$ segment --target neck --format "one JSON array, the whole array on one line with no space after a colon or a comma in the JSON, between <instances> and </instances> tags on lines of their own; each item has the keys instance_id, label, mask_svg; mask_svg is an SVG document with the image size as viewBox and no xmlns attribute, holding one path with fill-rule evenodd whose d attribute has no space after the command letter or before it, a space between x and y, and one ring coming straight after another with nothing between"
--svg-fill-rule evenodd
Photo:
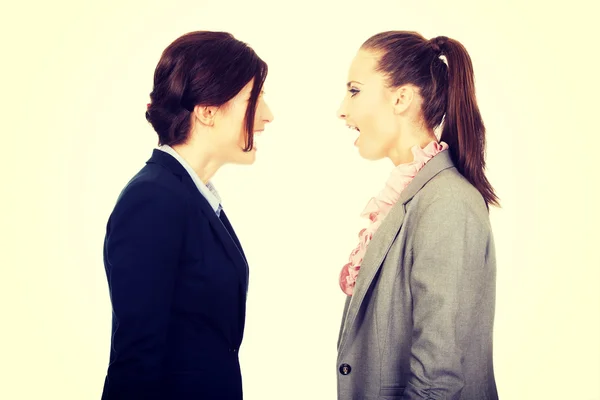
<instances>
[{"instance_id":1,"label":"neck","mask_svg":"<svg viewBox=\"0 0 600 400\"><path fill-rule=\"evenodd\" d=\"M414 127L405 134L400 135L395 145L390 150L388 156L395 166L402 164L413 162L413 155L411 149L416 145L422 148L426 147L431 141L438 141L433 131L434 130L420 129L415 129Z\"/></svg>"},{"instance_id":2,"label":"neck","mask_svg":"<svg viewBox=\"0 0 600 400\"><path fill-rule=\"evenodd\" d=\"M201 146L200 143L191 140L187 143L172 146L175 151L190 165L204 184L206 184L215 174L223 164L215 157L211 153L208 146Z\"/></svg>"}]
</instances>

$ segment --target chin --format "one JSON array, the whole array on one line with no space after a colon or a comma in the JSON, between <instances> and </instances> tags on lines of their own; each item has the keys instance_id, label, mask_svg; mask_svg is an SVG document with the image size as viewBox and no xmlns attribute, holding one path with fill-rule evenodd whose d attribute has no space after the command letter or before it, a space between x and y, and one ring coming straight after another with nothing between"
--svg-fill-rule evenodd
<instances>
[{"instance_id":1,"label":"chin","mask_svg":"<svg viewBox=\"0 0 600 400\"><path fill-rule=\"evenodd\" d=\"M234 162L235 164L244 165L249 165L254 164L254 163L256 159L256 154L255 150L251 150L250 152L243 152L239 155L236 158Z\"/></svg>"},{"instance_id":2,"label":"chin","mask_svg":"<svg viewBox=\"0 0 600 400\"><path fill-rule=\"evenodd\" d=\"M383 157L379 152L371 151L359 145L358 149L359 155L364 159L372 161L376 161L382 159Z\"/></svg>"}]
</instances>

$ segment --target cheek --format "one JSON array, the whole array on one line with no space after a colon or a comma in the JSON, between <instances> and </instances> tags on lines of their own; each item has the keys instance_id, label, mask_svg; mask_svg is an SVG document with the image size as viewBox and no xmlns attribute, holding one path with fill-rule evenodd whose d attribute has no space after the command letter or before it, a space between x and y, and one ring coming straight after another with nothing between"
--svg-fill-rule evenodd
<instances>
[{"instance_id":1,"label":"cheek","mask_svg":"<svg viewBox=\"0 0 600 400\"><path fill-rule=\"evenodd\" d=\"M245 116L245 112L242 110L238 110L232 117L230 121L228 137L228 142L230 146L240 147L244 147L245 143L246 129L244 120Z\"/></svg>"},{"instance_id":2,"label":"cheek","mask_svg":"<svg viewBox=\"0 0 600 400\"><path fill-rule=\"evenodd\" d=\"M368 99L362 98L357 99L349 99L348 105L346 109L349 116L349 121L353 124L358 126L363 136L368 134L368 132L372 130L373 121L372 110L369 103Z\"/></svg>"},{"instance_id":3,"label":"cheek","mask_svg":"<svg viewBox=\"0 0 600 400\"><path fill-rule=\"evenodd\" d=\"M355 114L356 123L359 127L361 132L361 136L367 139L375 140L381 140L385 132L385 124L382 118L381 112L381 107L375 99L363 98L361 102L357 102Z\"/></svg>"},{"instance_id":4,"label":"cheek","mask_svg":"<svg viewBox=\"0 0 600 400\"><path fill-rule=\"evenodd\" d=\"M378 96L370 101L371 106L369 115L371 132L373 137L375 137L379 140L384 141L391 139L394 133L394 116L392 110L389 109L387 101L380 96Z\"/></svg>"},{"instance_id":5,"label":"cheek","mask_svg":"<svg viewBox=\"0 0 600 400\"><path fill-rule=\"evenodd\" d=\"M245 147L246 135L245 127L243 125L239 130L239 131L236 137L237 137L237 139L236 144L240 147Z\"/></svg>"},{"instance_id":6,"label":"cheek","mask_svg":"<svg viewBox=\"0 0 600 400\"><path fill-rule=\"evenodd\" d=\"M389 114L382 112L385 111L383 106L374 102L369 108L363 109L363 113L360 115L363 125L359 124L361 128L361 145L362 155L369 159L378 159L384 156L393 144L395 139L395 135L393 127L393 123Z\"/></svg>"},{"instance_id":7,"label":"cheek","mask_svg":"<svg viewBox=\"0 0 600 400\"><path fill-rule=\"evenodd\" d=\"M238 131L237 138L237 147L240 148L244 148L246 145L246 140L247 134L246 129L246 125L244 120L244 116L243 115L239 118L237 126L238 128L237 133Z\"/></svg>"},{"instance_id":8,"label":"cheek","mask_svg":"<svg viewBox=\"0 0 600 400\"><path fill-rule=\"evenodd\" d=\"M394 122L392 117L386 113L380 113L374 118L375 124L375 130L378 138L382 141L387 143L395 138Z\"/></svg>"},{"instance_id":9,"label":"cheek","mask_svg":"<svg viewBox=\"0 0 600 400\"><path fill-rule=\"evenodd\" d=\"M238 125L231 122L227 124L224 130L220 132L221 138L220 142L222 147L225 149L230 149L237 144L240 140L240 135Z\"/></svg>"}]
</instances>

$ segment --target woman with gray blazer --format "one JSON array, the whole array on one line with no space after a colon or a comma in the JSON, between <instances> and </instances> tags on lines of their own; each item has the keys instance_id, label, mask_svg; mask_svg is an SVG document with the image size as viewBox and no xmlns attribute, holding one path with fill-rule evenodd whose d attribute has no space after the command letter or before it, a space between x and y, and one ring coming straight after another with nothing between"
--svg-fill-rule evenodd
<instances>
[{"instance_id":1,"label":"woman with gray blazer","mask_svg":"<svg viewBox=\"0 0 600 400\"><path fill-rule=\"evenodd\" d=\"M498 396L494 375L492 342L495 305L496 263L493 237L489 219L489 205L499 205L497 196L485 175L485 128L476 102L472 62L466 50L458 41L443 36L428 40L416 32L392 31L375 34L361 46L350 67L346 94L338 114L358 136L355 143L361 156L372 161L388 157L395 165L382 191L369 201L361 216L369 218L369 225L359 233L359 242L340 274L340 285L346 299L338 343L337 376L338 400L417 399L496 400Z\"/></svg>"}]
</instances>

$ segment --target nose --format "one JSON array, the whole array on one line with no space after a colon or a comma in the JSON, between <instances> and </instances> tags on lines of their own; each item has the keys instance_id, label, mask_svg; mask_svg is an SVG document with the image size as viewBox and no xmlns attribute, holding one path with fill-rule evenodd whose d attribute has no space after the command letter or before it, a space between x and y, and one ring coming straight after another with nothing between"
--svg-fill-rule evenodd
<instances>
[{"instance_id":1,"label":"nose","mask_svg":"<svg viewBox=\"0 0 600 400\"><path fill-rule=\"evenodd\" d=\"M269 123L273 122L274 118L274 116L272 112L266 102L263 103L262 118L263 122L268 123Z\"/></svg>"},{"instance_id":2,"label":"nose","mask_svg":"<svg viewBox=\"0 0 600 400\"><path fill-rule=\"evenodd\" d=\"M345 105L345 101L343 101L337 111L337 117L341 119L345 120L347 116L346 114Z\"/></svg>"}]
</instances>

